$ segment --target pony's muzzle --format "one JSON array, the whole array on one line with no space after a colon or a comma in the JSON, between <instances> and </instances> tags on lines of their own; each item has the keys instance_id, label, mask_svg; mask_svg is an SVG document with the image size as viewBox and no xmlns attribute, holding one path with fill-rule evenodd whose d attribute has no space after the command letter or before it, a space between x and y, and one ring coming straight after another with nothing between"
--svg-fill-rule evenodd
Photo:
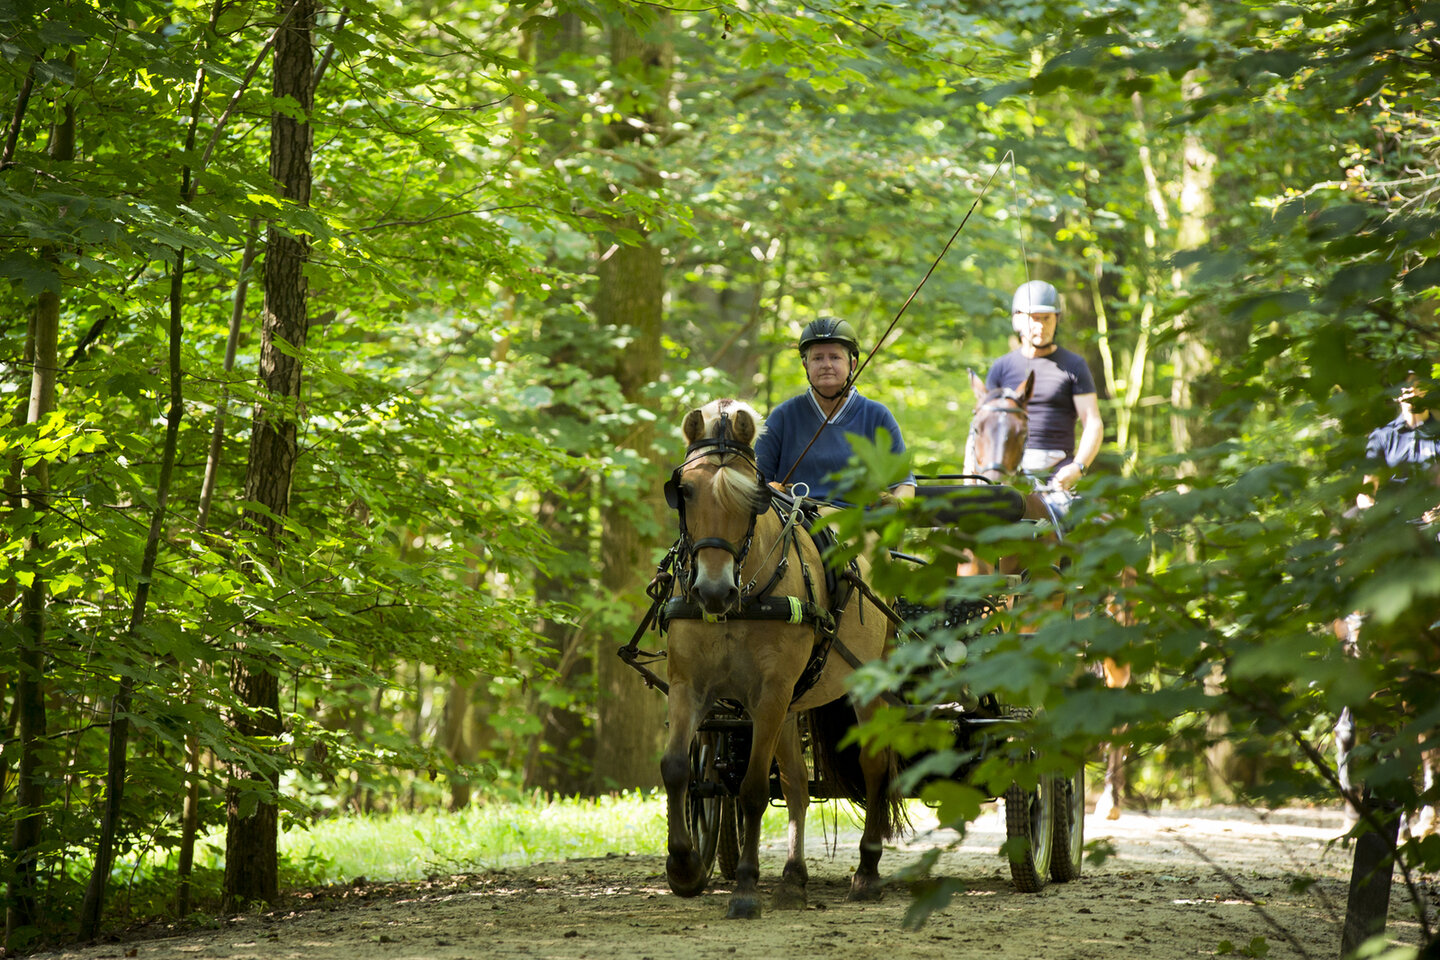
<instances>
[{"instance_id":1,"label":"pony's muzzle","mask_svg":"<svg viewBox=\"0 0 1440 960\"><path fill-rule=\"evenodd\" d=\"M695 578L692 587L692 600L698 603L706 614L717 617L726 615L739 607L740 591L734 572L734 560L729 557L707 563L701 561L697 553Z\"/></svg>"}]
</instances>

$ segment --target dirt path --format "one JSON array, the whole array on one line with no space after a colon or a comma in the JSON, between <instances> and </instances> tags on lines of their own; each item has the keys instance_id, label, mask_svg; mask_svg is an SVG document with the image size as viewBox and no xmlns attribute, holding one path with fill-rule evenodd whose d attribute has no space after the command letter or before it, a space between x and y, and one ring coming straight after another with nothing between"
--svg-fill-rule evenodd
<instances>
[{"instance_id":1,"label":"dirt path","mask_svg":"<svg viewBox=\"0 0 1440 960\"><path fill-rule=\"evenodd\" d=\"M1236 808L1127 815L1116 821L1087 820L1086 839L1109 838L1117 854L1075 883L1050 886L1039 895L1015 894L998 853L1004 826L997 813L987 811L960 846L943 854L938 875L959 879L969 888L916 932L901 927L911 897L896 883L879 904L853 904L844 900L855 856L854 833L844 830L839 853L830 857L812 811L809 908L798 912L769 911L758 921L725 921L727 884L689 901L669 893L660 856L622 856L563 862L406 885L354 885L296 897L287 910L228 919L211 931L152 929L123 940L44 954L45 960L210 960L419 960L489 960L493 958L576 960L786 960L801 955L836 960L934 960L940 956L1008 960L1134 957L1158 960L1215 956L1227 941L1241 957L1256 938L1264 938L1269 958L1337 958L1350 864L1350 849L1327 843L1340 832L1340 816L1329 811L1287 810L1261 818ZM887 852L881 866L885 875L914 862L920 850L957 839L951 831L928 832L922 823L917 837ZM1417 944L1421 935L1403 886L1394 887L1388 933L1393 942ZM762 859L762 889L767 891L783 860L783 849L769 848ZM1433 923L1438 897L1432 883L1426 892ZM1312 885L1291 885L1302 877L1316 878Z\"/></svg>"}]
</instances>

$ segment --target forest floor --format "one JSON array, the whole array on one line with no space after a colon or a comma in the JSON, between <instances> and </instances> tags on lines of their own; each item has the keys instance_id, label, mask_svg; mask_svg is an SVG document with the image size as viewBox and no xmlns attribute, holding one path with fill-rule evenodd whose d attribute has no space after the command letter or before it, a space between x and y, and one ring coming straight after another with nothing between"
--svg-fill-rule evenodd
<instances>
[{"instance_id":1,"label":"forest floor","mask_svg":"<svg viewBox=\"0 0 1440 960\"><path fill-rule=\"evenodd\" d=\"M1087 817L1086 839L1108 838L1115 854L1071 884L1052 884L1039 894L1016 894L997 850L1005 835L1000 812L987 811L959 844L957 834L920 823L916 835L888 849L880 867L886 876L916 861L923 849L946 846L935 875L960 880L966 888L916 931L903 928L911 898L905 884L893 879L883 901L853 904L846 899L857 833L842 821L839 851L831 856L815 805L810 820L808 909L766 912L758 921L725 920L728 882L713 882L709 893L687 901L669 893L662 855L632 854L550 863L408 884L355 883L291 895L280 910L219 919L213 929L146 927L103 942L45 953L44 960L417 960L712 960L732 957L774 960L806 954L831 960L917 960L952 956L1007 960L1133 957L1162 960L1232 954L1276 958L1338 958L1353 848L1333 841L1342 831L1338 811L1299 809L1262 814L1234 807L1127 814L1114 822ZM1422 936L1411 899L1396 875L1387 930L1391 943L1417 944ZM782 846L762 850L762 894L771 890L785 854ZM1440 897L1434 877L1420 888L1433 924Z\"/></svg>"}]
</instances>

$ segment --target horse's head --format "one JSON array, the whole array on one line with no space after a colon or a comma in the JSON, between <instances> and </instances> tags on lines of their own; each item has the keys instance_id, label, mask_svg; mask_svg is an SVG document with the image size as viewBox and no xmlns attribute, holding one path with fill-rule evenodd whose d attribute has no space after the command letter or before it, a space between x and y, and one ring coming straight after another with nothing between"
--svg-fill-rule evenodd
<instances>
[{"instance_id":1,"label":"horse's head","mask_svg":"<svg viewBox=\"0 0 1440 960\"><path fill-rule=\"evenodd\" d=\"M997 482L1018 471L1028 434L1028 406L1034 387L1034 375L1032 371L1018 390L1006 388L988 390L983 381L972 371L968 372L977 403L970 427L969 456L964 472L984 477L992 482Z\"/></svg>"},{"instance_id":2,"label":"horse's head","mask_svg":"<svg viewBox=\"0 0 1440 960\"><path fill-rule=\"evenodd\" d=\"M678 513L681 538L681 564L688 568L681 582L688 598L700 603L707 614L721 617L740 605L740 569L750 545L758 515L768 508L771 493L756 469L753 443L763 428L762 420L750 406L737 400L721 399L689 412L682 426L688 447L685 461L675 469L665 488L667 501Z\"/></svg>"}]
</instances>

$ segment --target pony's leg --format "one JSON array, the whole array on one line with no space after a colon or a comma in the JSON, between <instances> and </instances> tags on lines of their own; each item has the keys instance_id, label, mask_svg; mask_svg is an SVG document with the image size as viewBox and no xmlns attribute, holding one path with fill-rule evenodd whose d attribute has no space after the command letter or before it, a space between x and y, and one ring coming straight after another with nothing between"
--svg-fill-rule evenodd
<instances>
[{"instance_id":1,"label":"pony's leg","mask_svg":"<svg viewBox=\"0 0 1440 960\"><path fill-rule=\"evenodd\" d=\"M1094 807L1094 815L1099 818L1109 820L1118 820L1122 813L1121 797L1124 789L1124 777L1125 745L1116 739L1105 743L1106 761L1106 769L1103 787ZM1123 732L1123 726L1119 732Z\"/></svg>"},{"instance_id":2,"label":"pony's leg","mask_svg":"<svg viewBox=\"0 0 1440 960\"><path fill-rule=\"evenodd\" d=\"M1440 747L1430 747L1422 751L1421 770L1421 781L1422 793L1428 794L1437 788L1437 769L1440 769ZM1440 822L1437 822L1437 804L1433 801L1423 805L1418 813L1415 825L1411 832L1413 837L1417 839L1440 833Z\"/></svg>"},{"instance_id":3,"label":"pony's leg","mask_svg":"<svg viewBox=\"0 0 1440 960\"><path fill-rule=\"evenodd\" d=\"M1357 739L1353 713L1348 706L1341 711L1334 729L1338 781L1344 805L1344 825L1347 832L1359 821L1359 810L1356 802L1359 798L1350 775L1350 755L1356 745ZM1359 631L1361 619L1357 613L1343 618L1336 619L1332 624L1333 634L1340 643L1343 656L1358 656Z\"/></svg>"},{"instance_id":4,"label":"pony's leg","mask_svg":"<svg viewBox=\"0 0 1440 960\"><path fill-rule=\"evenodd\" d=\"M1117 738L1105 744L1107 758L1104 784L1093 813L1101 819L1118 820L1122 814L1121 799L1125 784L1125 744ZM1120 664L1110 658L1105 658L1101 665L1106 686L1112 689L1122 688L1129 684L1131 673L1130 666ZM1123 733L1123 726L1117 733Z\"/></svg>"},{"instance_id":5,"label":"pony's leg","mask_svg":"<svg viewBox=\"0 0 1440 960\"><path fill-rule=\"evenodd\" d=\"M878 867L884 848L883 841L894 835L897 816L899 812L898 800L892 796L896 760L893 751L888 748L877 752L861 747L860 764L865 784L866 798L864 823L859 848L859 860L848 897L851 901L868 901L881 899L884 893ZM857 708L857 717L862 724L874 713L874 706Z\"/></svg>"},{"instance_id":6,"label":"pony's leg","mask_svg":"<svg viewBox=\"0 0 1440 960\"><path fill-rule=\"evenodd\" d=\"M1337 776L1341 793L1344 800L1344 820L1347 831L1359 820L1359 812L1353 800L1357 797L1350 775L1350 755L1356 744L1356 734L1353 714L1349 707L1344 707L1339 715L1334 731L1336 750Z\"/></svg>"},{"instance_id":7,"label":"pony's leg","mask_svg":"<svg viewBox=\"0 0 1440 960\"><path fill-rule=\"evenodd\" d=\"M668 717L669 735L661 763L661 771L667 794L668 853L666 867L668 882L673 892L682 897L693 897L703 892L708 878L704 873L700 855L690 834L687 809L690 774L690 746L701 721L701 708L694 690L687 685L671 684L668 697Z\"/></svg>"},{"instance_id":8,"label":"pony's leg","mask_svg":"<svg viewBox=\"0 0 1440 960\"><path fill-rule=\"evenodd\" d=\"M775 889L772 902L775 909L804 909L807 903L806 892L808 873L804 858L805 828L809 799L809 771L805 760L796 716L792 714L787 717L775 753L779 764L782 789L788 813L788 853L780 884Z\"/></svg>"},{"instance_id":9,"label":"pony's leg","mask_svg":"<svg viewBox=\"0 0 1440 960\"><path fill-rule=\"evenodd\" d=\"M726 917L745 919L758 918L762 913L758 895L759 862L758 855L762 819L770 798L769 774L789 703L789 691L770 689L771 684L761 691L760 706L751 706L752 726L752 745L745 776L741 783L737 804L743 819L735 881Z\"/></svg>"}]
</instances>

